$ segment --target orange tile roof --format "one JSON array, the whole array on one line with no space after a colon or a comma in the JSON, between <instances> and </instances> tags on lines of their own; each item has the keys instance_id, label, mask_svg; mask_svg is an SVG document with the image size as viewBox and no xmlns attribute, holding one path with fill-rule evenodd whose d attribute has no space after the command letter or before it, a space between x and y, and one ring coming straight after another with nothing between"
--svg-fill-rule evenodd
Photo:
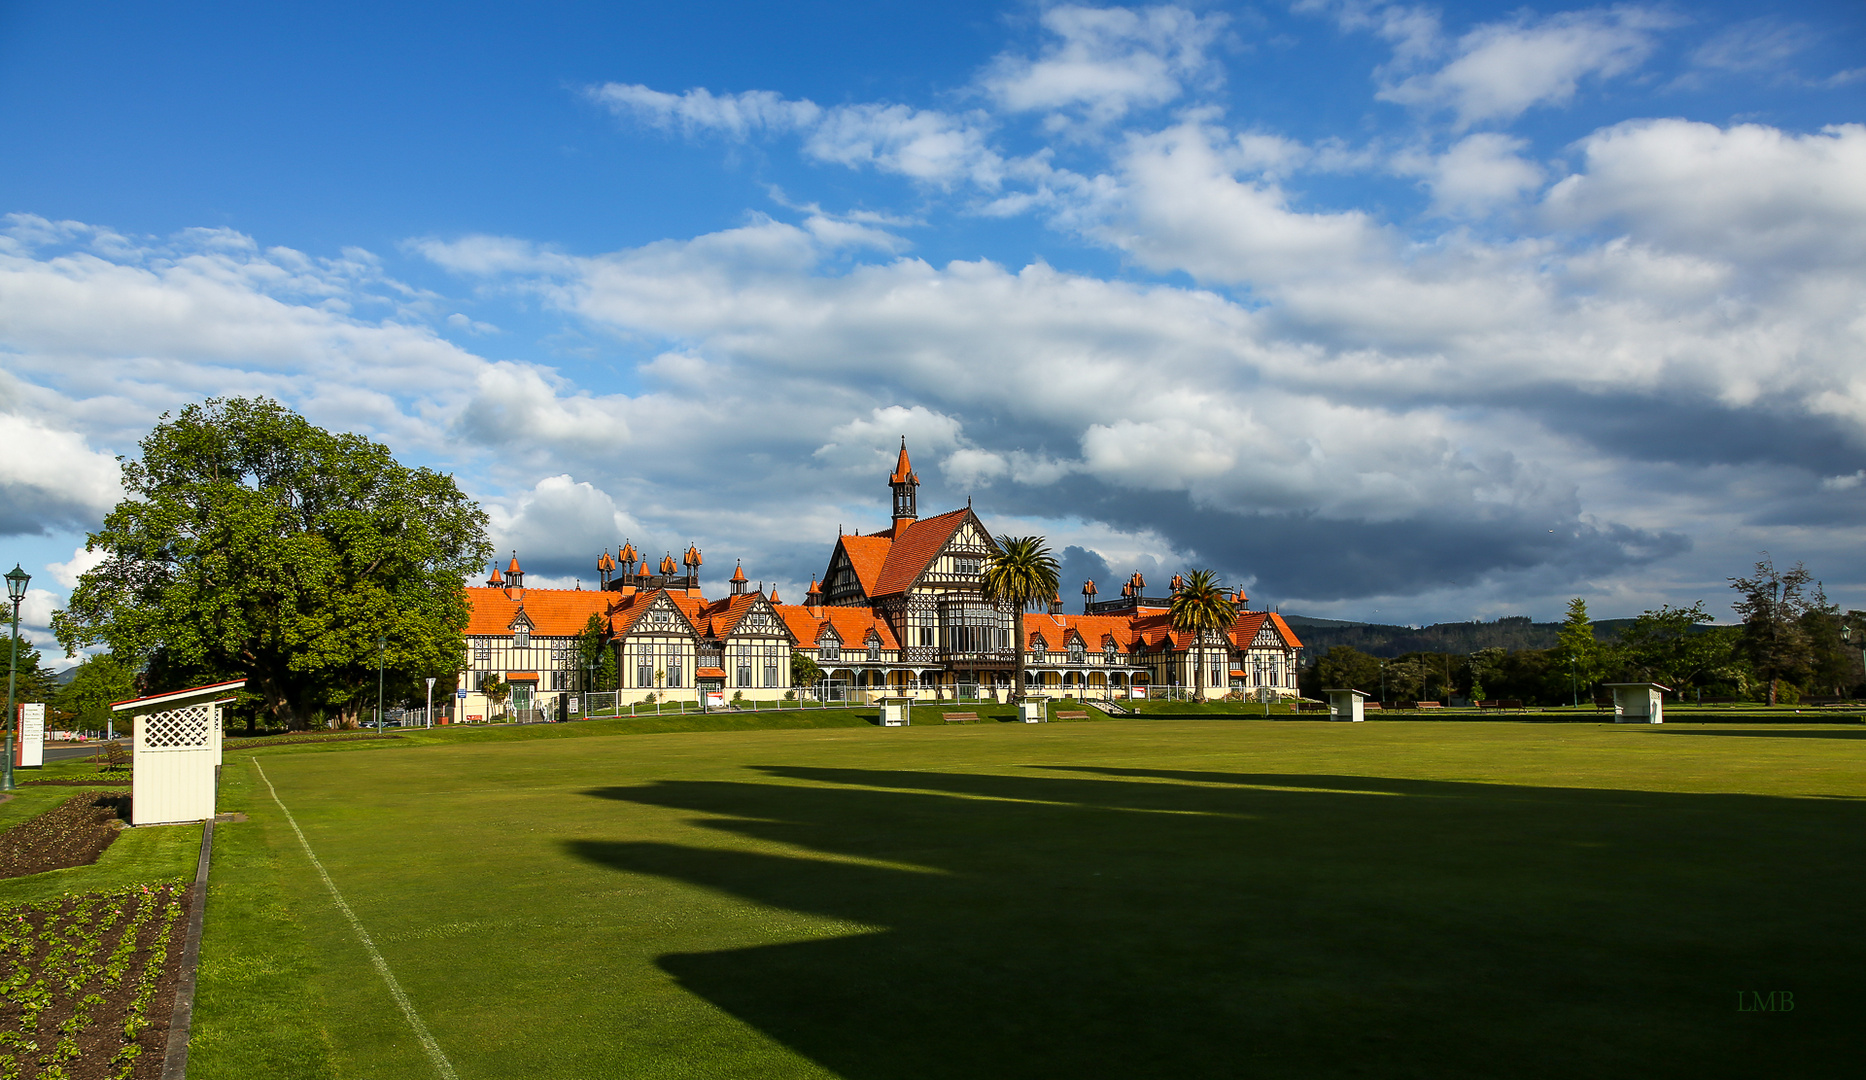
<instances>
[{"instance_id":1,"label":"orange tile roof","mask_svg":"<svg viewBox=\"0 0 1866 1080\"><path fill-rule=\"evenodd\" d=\"M701 554L696 546L691 545L683 557L683 565L696 566L702 565L703 561Z\"/></svg>"},{"instance_id":2,"label":"orange tile roof","mask_svg":"<svg viewBox=\"0 0 1866 1080\"><path fill-rule=\"evenodd\" d=\"M722 679L726 678L726 672L721 668L713 668L709 667L696 669L695 674L696 678L713 678Z\"/></svg>"},{"instance_id":3,"label":"orange tile roof","mask_svg":"<svg viewBox=\"0 0 1866 1080\"><path fill-rule=\"evenodd\" d=\"M533 635L550 637L573 636L582 632L590 614L605 615L614 594L593 590L531 589L513 590L485 587L470 587L464 590L470 608L469 621L464 634L476 636L497 636L509 634L511 624L521 606L531 622Z\"/></svg>"},{"instance_id":4,"label":"orange tile roof","mask_svg":"<svg viewBox=\"0 0 1866 1080\"><path fill-rule=\"evenodd\" d=\"M507 569L507 573L522 574L522 570L514 552L509 565Z\"/></svg>"},{"instance_id":5,"label":"orange tile roof","mask_svg":"<svg viewBox=\"0 0 1866 1080\"><path fill-rule=\"evenodd\" d=\"M898 650L899 646L888 623L864 607L848 606L829 606L814 610L806 606L780 605L776 609L801 647L814 648L824 628L833 627L845 646L864 648L869 631L873 631L879 639L882 650Z\"/></svg>"},{"instance_id":6,"label":"orange tile roof","mask_svg":"<svg viewBox=\"0 0 1866 1080\"><path fill-rule=\"evenodd\" d=\"M1063 644L1071 630L1080 635L1087 649L1100 650L1104 637L1113 637L1118 651L1129 651L1135 639L1135 634L1130 618L1126 615L1052 615L1045 613L1026 613L1023 618L1024 638L1027 648L1032 642L1036 633L1043 632L1047 643L1059 645Z\"/></svg>"},{"instance_id":7,"label":"orange tile roof","mask_svg":"<svg viewBox=\"0 0 1866 1080\"><path fill-rule=\"evenodd\" d=\"M734 575L728 580L732 583L740 584L745 583L747 579L743 572L742 563L738 563L735 567Z\"/></svg>"},{"instance_id":8,"label":"orange tile roof","mask_svg":"<svg viewBox=\"0 0 1866 1080\"><path fill-rule=\"evenodd\" d=\"M538 681L539 677L537 673L533 672L511 672L507 674L506 681L510 682L517 681Z\"/></svg>"},{"instance_id":9,"label":"orange tile roof","mask_svg":"<svg viewBox=\"0 0 1866 1080\"><path fill-rule=\"evenodd\" d=\"M841 537L837 543L847 557L866 596L873 597L893 543L892 535L861 536L852 534Z\"/></svg>"},{"instance_id":10,"label":"orange tile roof","mask_svg":"<svg viewBox=\"0 0 1866 1080\"><path fill-rule=\"evenodd\" d=\"M624 546L617 557L620 561L632 563L638 561L640 557L630 542L625 542Z\"/></svg>"},{"instance_id":11,"label":"orange tile roof","mask_svg":"<svg viewBox=\"0 0 1866 1080\"><path fill-rule=\"evenodd\" d=\"M892 595L909 589L971 513L970 509L961 509L909 524L891 544L883 568L870 597Z\"/></svg>"}]
</instances>

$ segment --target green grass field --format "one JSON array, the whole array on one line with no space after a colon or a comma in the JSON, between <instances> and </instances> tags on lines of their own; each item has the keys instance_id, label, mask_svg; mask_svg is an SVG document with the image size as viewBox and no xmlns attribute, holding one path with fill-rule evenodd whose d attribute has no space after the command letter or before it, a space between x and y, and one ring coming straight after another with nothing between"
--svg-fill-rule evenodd
<instances>
[{"instance_id":1,"label":"green grass field","mask_svg":"<svg viewBox=\"0 0 1866 1080\"><path fill-rule=\"evenodd\" d=\"M438 1073L260 777L269 778L460 1078L1031 1077L1851 1075L1861 1053L1862 887L1866 881L1866 731L1844 728L1148 720L1046 725L984 724L616 734L624 721L363 745L296 746L228 756L220 805L251 817L218 830L190 1075L196 1077L434 1077ZM1791 991L1794 1012L1739 1012L1739 992Z\"/></svg>"}]
</instances>

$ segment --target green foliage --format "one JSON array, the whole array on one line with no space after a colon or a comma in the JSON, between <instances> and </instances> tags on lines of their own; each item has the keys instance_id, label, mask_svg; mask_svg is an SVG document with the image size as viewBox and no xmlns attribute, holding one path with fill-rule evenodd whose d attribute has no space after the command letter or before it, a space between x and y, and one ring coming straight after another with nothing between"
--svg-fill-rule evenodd
<instances>
[{"instance_id":1,"label":"green foliage","mask_svg":"<svg viewBox=\"0 0 1866 1080\"><path fill-rule=\"evenodd\" d=\"M986 600L1010 611L1015 662L1013 692L1014 698L1021 699L1025 695L1028 642L1023 639L1021 613L1034 604L1046 602L1059 594L1059 564L1048 549L1046 539L1040 536L1017 537L1006 535L997 538L998 550L988 558L981 577L981 592Z\"/></svg>"},{"instance_id":2,"label":"green foliage","mask_svg":"<svg viewBox=\"0 0 1866 1080\"><path fill-rule=\"evenodd\" d=\"M1781 682L1811 671L1811 641L1801 623L1810 606L1805 590L1813 577L1799 561L1787 571L1779 571L1766 551L1756 564L1753 577L1728 579L1741 598L1732 604L1744 624L1740 649L1767 687L1767 704L1778 704Z\"/></svg>"},{"instance_id":3,"label":"green foliage","mask_svg":"<svg viewBox=\"0 0 1866 1080\"><path fill-rule=\"evenodd\" d=\"M1508 656L1507 651L1496 646L1473 651L1465 662L1470 679L1469 697L1473 701L1490 700L1490 689L1501 676Z\"/></svg>"},{"instance_id":4,"label":"green foliage","mask_svg":"<svg viewBox=\"0 0 1866 1080\"><path fill-rule=\"evenodd\" d=\"M58 707L74 715L78 727L103 729L109 719L109 704L136 696L135 670L112 654L103 654L88 658L77 667L71 679L58 693Z\"/></svg>"},{"instance_id":5,"label":"green foliage","mask_svg":"<svg viewBox=\"0 0 1866 1080\"><path fill-rule=\"evenodd\" d=\"M500 679L496 673L488 673L480 687L480 692L494 705L502 707L512 691L510 684Z\"/></svg>"},{"instance_id":6,"label":"green foliage","mask_svg":"<svg viewBox=\"0 0 1866 1080\"><path fill-rule=\"evenodd\" d=\"M1224 634L1236 620L1236 609L1214 572L1209 570L1196 570L1185 576L1170 602L1170 613L1175 629L1194 635L1195 640L1208 640ZM1197 692L1202 699L1204 692L1203 681L1198 682Z\"/></svg>"},{"instance_id":7,"label":"green foliage","mask_svg":"<svg viewBox=\"0 0 1866 1080\"><path fill-rule=\"evenodd\" d=\"M1687 608L1667 606L1643 612L1621 635L1614 652L1622 674L1632 680L1653 682L1672 687L1682 695L1686 687L1730 663L1739 633L1735 628L1703 627L1711 619L1700 601Z\"/></svg>"},{"instance_id":8,"label":"green foliage","mask_svg":"<svg viewBox=\"0 0 1866 1080\"><path fill-rule=\"evenodd\" d=\"M610 629L607 620L593 612L575 639L575 648L579 664L579 679L588 681L588 689L596 691L616 690L616 659L610 643Z\"/></svg>"},{"instance_id":9,"label":"green foliage","mask_svg":"<svg viewBox=\"0 0 1866 1080\"><path fill-rule=\"evenodd\" d=\"M17 663L13 670L15 703L40 702L56 702L58 691L55 674L44 666L40 652L23 637L18 641ZM13 641L9 623L0 627L0 663L13 664ZM0 679L6 676L0 672Z\"/></svg>"},{"instance_id":10,"label":"green foliage","mask_svg":"<svg viewBox=\"0 0 1866 1080\"><path fill-rule=\"evenodd\" d=\"M823 678L823 671L814 658L799 650L793 650L790 659L791 682L796 686L812 686Z\"/></svg>"},{"instance_id":11,"label":"green foliage","mask_svg":"<svg viewBox=\"0 0 1866 1080\"><path fill-rule=\"evenodd\" d=\"M1830 602L1821 583L1817 582L1814 596L1799 621L1799 627L1807 639L1809 652L1809 686L1813 692L1838 696L1845 695L1860 682L1860 651L1850 645L1847 620L1838 607Z\"/></svg>"},{"instance_id":12,"label":"green foliage","mask_svg":"<svg viewBox=\"0 0 1866 1080\"><path fill-rule=\"evenodd\" d=\"M1356 689L1377 696L1381 689L1381 660L1350 646L1333 646L1316 662L1313 692L1328 689Z\"/></svg>"},{"instance_id":13,"label":"green foliage","mask_svg":"<svg viewBox=\"0 0 1866 1080\"><path fill-rule=\"evenodd\" d=\"M365 697L374 698L379 636L387 639L386 662L397 696L410 697L424 675L456 670L468 608L459 583L490 557L485 515L445 474L398 465L386 447L356 435L326 432L271 399L223 398L191 406L163 419L140 444L140 458L121 461L126 497L87 540L87 549L106 552L106 560L83 576L66 609L54 615L54 630L67 649L103 643L118 656L147 664L151 689L169 689L193 681L243 676L274 722L300 729L326 709L353 725Z\"/></svg>"},{"instance_id":14,"label":"green foliage","mask_svg":"<svg viewBox=\"0 0 1866 1080\"><path fill-rule=\"evenodd\" d=\"M1603 666L1606 659L1601 643L1597 640L1584 598L1576 597L1569 602L1566 617L1558 633L1558 651L1570 666L1582 689L1586 690L1603 675Z\"/></svg>"}]
</instances>

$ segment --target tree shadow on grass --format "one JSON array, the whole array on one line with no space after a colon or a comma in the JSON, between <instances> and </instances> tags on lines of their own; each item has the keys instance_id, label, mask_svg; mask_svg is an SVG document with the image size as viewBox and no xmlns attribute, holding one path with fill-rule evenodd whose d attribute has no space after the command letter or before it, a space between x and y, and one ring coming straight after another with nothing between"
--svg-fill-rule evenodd
<instances>
[{"instance_id":1,"label":"tree shadow on grass","mask_svg":"<svg viewBox=\"0 0 1866 1080\"><path fill-rule=\"evenodd\" d=\"M1824 1075L1861 1049L1853 1019L1866 997L1854 985L1866 953L1855 925L1866 847L1866 805L1838 800L1561 789L1341 776L1045 768L1026 776L768 766L748 781L671 781L588 793L609 800L693 811L718 831L813 852L815 856L651 843L570 842L574 854L616 870L667 877L773 906L877 926L875 933L661 957L660 964L687 988L849 1080L982 1077L1501 1076ZM1793 991L1795 1013L1739 1013L1738 991Z\"/></svg>"}]
</instances>

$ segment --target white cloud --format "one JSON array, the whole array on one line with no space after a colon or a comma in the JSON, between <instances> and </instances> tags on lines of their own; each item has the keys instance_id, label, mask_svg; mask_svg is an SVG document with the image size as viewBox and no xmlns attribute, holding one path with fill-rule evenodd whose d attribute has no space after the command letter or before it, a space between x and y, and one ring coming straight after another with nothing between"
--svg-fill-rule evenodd
<instances>
[{"instance_id":1,"label":"white cloud","mask_svg":"<svg viewBox=\"0 0 1866 1080\"><path fill-rule=\"evenodd\" d=\"M1502 206L1515 203L1541 186L1544 174L1540 166L1520 156L1528 145L1525 140L1495 133L1476 133L1463 138L1441 154L1431 155L1416 151L1400 154L1393 165L1399 174L1421 176L1432 193L1432 212L1442 215L1480 217Z\"/></svg>"},{"instance_id":2,"label":"white cloud","mask_svg":"<svg viewBox=\"0 0 1866 1080\"><path fill-rule=\"evenodd\" d=\"M1135 109L1162 106L1182 96L1189 84L1206 86L1218 83L1222 74L1206 54L1228 19L1220 13L1202 17L1181 7L1106 8L1060 5L1046 9L1039 20L1050 37L1037 59L1008 54L999 56L979 80L986 91L1008 112L1067 111L1097 125L1119 120Z\"/></svg>"},{"instance_id":3,"label":"white cloud","mask_svg":"<svg viewBox=\"0 0 1866 1080\"><path fill-rule=\"evenodd\" d=\"M70 559L62 563L55 562L47 564L47 569L52 572L54 579L67 590L76 588L82 575L102 564L108 557L108 553L102 550L88 551L82 546L75 548Z\"/></svg>"},{"instance_id":4,"label":"white cloud","mask_svg":"<svg viewBox=\"0 0 1866 1080\"><path fill-rule=\"evenodd\" d=\"M717 96L701 88L676 96L640 86L611 83L589 89L589 96L618 116L691 135L711 132L742 140L765 134L802 134L805 153L819 161L849 167L870 167L942 188L965 182L989 189L997 187L1008 165L988 144L989 122L982 113L954 114L887 103L867 103L823 108L808 100L789 100L767 90Z\"/></svg>"},{"instance_id":5,"label":"white cloud","mask_svg":"<svg viewBox=\"0 0 1866 1080\"><path fill-rule=\"evenodd\" d=\"M45 419L10 412L0 412L0 534L30 534L96 526L121 497L118 466L112 455L93 450L79 433L47 423Z\"/></svg>"},{"instance_id":6,"label":"white cloud","mask_svg":"<svg viewBox=\"0 0 1866 1080\"><path fill-rule=\"evenodd\" d=\"M1570 227L1624 229L1631 236L1669 248L1785 269L1809 261L1858 265L1866 227L1866 124L1831 125L1818 133L1797 134L1752 123L1725 128L1703 123L1667 119L1630 121L1592 133L1578 144L1585 157L1585 170L1554 185L1545 200L1553 222Z\"/></svg>"},{"instance_id":7,"label":"white cloud","mask_svg":"<svg viewBox=\"0 0 1866 1080\"><path fill-rule=\"evenodd\" d=\"M529 489L510 497L488 499L485 504L490 521L489 535L499 554L497 560L502 569L514 552L527 572L565 581L579 575L587 582L596 579L594 563L599 552L618 550L625 539L633 538L638 545L646 541L642 524L621 508L610 494L593 484L564 474L544 477Z\"/></svg>"},{"instance_id":8,"label":"white cloud","mask_svg":"<svg viewBox=\"0 0 1866 1080\"><path fill-rule=\"evenodd\" d=\"M1613 9L1558 13L1535 21L1523 16L1510 21L1483 25L1462 36L1451 49L1452 58L1439 69L1409 76L1384 86L1376 96L1396 103L1455 112L1459 128L1487 121L1511 121L1534 106L1564 104L1573 98L1583 78L1610 78L1630 72L1642 64L1654 47L1653 32L1675 24L1675 19L1648 9L1625 7Z\"/></svg>"}]
</instances>

